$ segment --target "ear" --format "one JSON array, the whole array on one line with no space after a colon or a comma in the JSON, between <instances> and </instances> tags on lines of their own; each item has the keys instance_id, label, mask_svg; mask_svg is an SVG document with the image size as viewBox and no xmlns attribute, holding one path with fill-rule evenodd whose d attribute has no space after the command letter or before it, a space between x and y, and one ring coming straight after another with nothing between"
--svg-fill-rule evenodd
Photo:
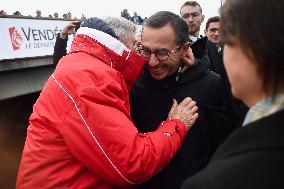
<instances>
[{"instance_id":1,"label":"ear","mask_svg":"<svg viewBox=\"0 0 284 189\"><path fill-rule=\"evenodd\" d=\"M208 38L208 34L207 36L208 33L206 29L205 28L204 33Z\"/></svg>"},{"instance_id":2,"label":"ear","mask_svg":"<svg viewBox=\"0 0 284 189\"><path fill-rule=\"evenodd\" d=\"M205 17L206 16L202 15L202 23L204 21Z\"/></svg>"}]
</instances>

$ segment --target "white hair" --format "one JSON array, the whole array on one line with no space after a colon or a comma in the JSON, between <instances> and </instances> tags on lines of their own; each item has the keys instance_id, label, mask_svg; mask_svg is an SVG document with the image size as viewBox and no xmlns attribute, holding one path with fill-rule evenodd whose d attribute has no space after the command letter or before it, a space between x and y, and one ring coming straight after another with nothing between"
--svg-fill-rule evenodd
<instances>
[{"instance_id":1,"label":"white hair","mask_svg":"<svg viewBox=\"0 0 284 189\"><path fill-rule=\"evenodd\" d=\"M118 37L124 41L129 41L129 40L131 33L136 31L136 26L133 22L122 17L112 17L109 16L102 18L115 32L115 33Z\"/></svg>"}]
</instances>

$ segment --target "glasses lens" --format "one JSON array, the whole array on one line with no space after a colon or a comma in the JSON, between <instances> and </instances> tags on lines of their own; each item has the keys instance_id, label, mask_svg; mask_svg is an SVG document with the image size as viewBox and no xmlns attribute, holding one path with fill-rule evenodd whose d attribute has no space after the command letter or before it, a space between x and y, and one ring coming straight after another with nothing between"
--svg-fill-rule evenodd
<instances>
[{"instance_id":1,"label":"glasses lens","mask_svg":"<svg viewBox=\"0 0 284 189\"><path fill-rule=\"evenodd\" d=\"M141 48L141 50L140 51L142 56L146 59L150 59L151 53L148 49Z\"/></svg>"},{"instance_id":2,"label":"glasses lens","mask_svg":"<svg viewBox=\"0 0 284 189\"><path fill-rule=\"evenodd\" d=\"M149 60L151 56L152 53L154 53L157 59L161 60L159 61L164 61L168 59L171 53L173 53L178 47L171 51L167 49L159 49L154 52L152 52L148 49L142 46L140 52L140 53L143 57L144 58L147 60Z\"/></svg>"},{"instance_id":3,"label":"glasses lens","mask_svg":"<svg viewBox=\"0 0 284 189\"><path fill-rule=\"evenodd\" d=\"M168 59L170 52L168 50L162 49L161 50L157 50L155 54L158 59L162 61L164 61Z\"/></svg>"}]
</instances>

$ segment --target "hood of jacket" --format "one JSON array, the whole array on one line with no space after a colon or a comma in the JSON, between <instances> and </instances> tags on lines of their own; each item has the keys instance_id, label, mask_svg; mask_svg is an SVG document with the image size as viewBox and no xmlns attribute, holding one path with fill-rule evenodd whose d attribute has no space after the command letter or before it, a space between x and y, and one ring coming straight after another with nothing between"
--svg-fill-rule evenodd
<instances>
[{"instance_id":1,"label":"hood of jacket","mask_svg":"<svg viewBox=\"0 0 284 189\"><path fill-rule=\"evenodd\" d=\"M122 74L125 80L127 86L129 90L130 90L134 82L139 75L145 61L142 56L126 47L125 45L115 38L101 31L92 28L84 27L80 27L76 33L76 35L72 43L71 48L69 54L75 53L82 52L86 53L102 61L109 66L118 71Z\"/></svg>"}]
</instances>

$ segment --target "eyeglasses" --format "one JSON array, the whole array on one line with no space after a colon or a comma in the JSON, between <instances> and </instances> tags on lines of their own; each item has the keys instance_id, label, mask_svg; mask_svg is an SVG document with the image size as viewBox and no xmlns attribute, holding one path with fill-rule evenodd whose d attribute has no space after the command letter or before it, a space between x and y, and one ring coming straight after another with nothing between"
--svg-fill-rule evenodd
<instances>
[{"instance_id":1,"label":"eyeglasses","mask_svg":"<svg viewBox=\"0 0 284 189\"><path fill-rule=\"evenodd\" d=\"M193 18L195 18L201 15L201 13L197 12L194 12L190 13L184 13L186 14L182 15L182 19L183 17L185 19L190 17L191 16Z\"/></svg>"},{"instance_id":2,"label":"eyeglasses","mask_svg":"<svg viewBox=\"0 0 284 189\"><path fill-rule=\"evenodd\" d=\"M166 49L164 48L158 49L155 51L154 52L150 51L149 49L142 45L139 45L136 49L142 56L143 57L147 60L150 60L150 58L152 54L153 53L154 53L158 60L159 59L161 61L166 61L169 57L172 54L170 53L174 53L180 46L178 46L172 50Z\"/></svg>"},{"instance_id":3,"label":"eyeglasses","mask_svg":"<svg viewBox=\"0 0 284 189\"><path fill-rule=\"evenodd\" d=\"M211 28L207 30L209 33L214 34L218 31L219 33L219 29L217 28Z\"/></svg>"}]
</instances>

